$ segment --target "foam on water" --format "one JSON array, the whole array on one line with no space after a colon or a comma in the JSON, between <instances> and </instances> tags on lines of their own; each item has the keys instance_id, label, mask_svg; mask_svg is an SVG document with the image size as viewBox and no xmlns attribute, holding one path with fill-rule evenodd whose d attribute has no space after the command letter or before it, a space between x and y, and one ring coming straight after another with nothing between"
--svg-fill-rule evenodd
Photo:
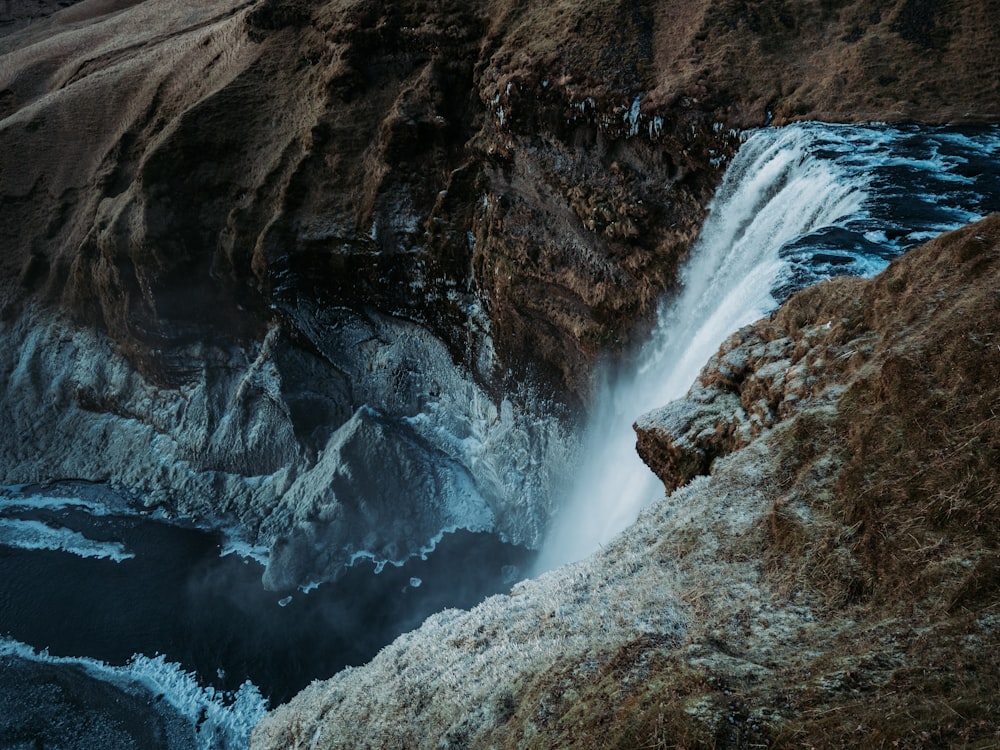
<instances>
[{"instance_id":1,"label":"foam on water","mask_svg":"<svg viewBox=\"0 0 1000 750\"><path fill-rule=\"evenodd\" d=\"M120 562L136 557L120 542L92 540L80 533L66 528L54 527L40 521L19 519L0 518L0 545L25 550L47 550L63 552L85 558L109 559L115 562Z\"/></svg>"},{"instance_id":2,"label":"foam on water","mask_svg":"<svg viewBox=\"0 0 1000 750\"><path fill-rule=\"evenodd\" d=\"M1000 209L1000 172L995 167L1000 149L1000 129L989 128L963 134L946 128L889 127L882 125L847 126L807 123L749 133L719 187L700 235L681 274L682 292L660 309L657 326L635 362L605 371L600 395L584 436L583 458L576 479L544 544L536 572L587 556L634 520L642 506L662 493L663 487L636 455L632 422L641 414L683 396L708 358L733 331L769 313L793 290L834 275L874 276L908 247Z\"/></svg>"},{"instance_id":3,"label":"foam on water","mask_svg":"<svg viewBox=\"0 0 1000 750\"><path fill-rule=\"evenodd\" d=\"M418 559L426 561L429 555L433 553L447 534L454 534L460 530L475 532L490 531L490 526L485 524L477 528L474 522L471 529L469 525L457 526L452 526L442 529L425 544L412 553L400 559L389 559L381 557L370 551L363 550L353 553L346 567L353 567L362 562L369 562L373 564L375 574L379 574L389 565L398 568L405 567L410 560ZM307 584L298 588L306 594L320 584Z\"/></svg>"},{"instance_id":4,"label":"foam on water","mask_svg":"<svg viewBox=\"0 0 1000 750\"><path fill-rule=\"evenodd\" d=\"M378 560L375 554L362 554L336 581L302 586L298 590L267 591L260 582L263 569L251 559L219 554L237 545L225 545L221 534L150 517L146 514L91 513L79 503L58 501L10 503L0 513L0 526L13 543L0 549L0 634L61 657L86 657L104 664L145 663L135 654L164 655L160 661L177 664L202 686L213 686L218 695L232 693L248 678L270 701L285 701L314 679L369 660L381 647L438 609L470 605L510 584L512 576L526 569L530 553L485 534L477 535L455 527L439 532L404 561ZM17 705L17 694L8 687L0 697ZM99 714L111 721L119 709L107 703L109 711ZM76 555L37 551L55 549L76 551ZM116 557L135 556L119 566ZM49 536L41 543L34 539L43 532Z\"/></svg>"},{"instance_id":5,"label":"foam on water","mask_svg":"<svg viewBox=\"0 0 1000 750\"><path fill-rule=\"evenodd\" d=\"M159 656L135 655L125 666L112 666L94 659L71 657L55 657L12 639L0 637L0 656L12 656L31 661L54 665L80 667L91 676L130 692L140 689L154 697L159 696L194 727L198 750L238 750L248 747L251 730L269 708L256 686L247 681L235 692L223 692L200 686L193 674Z\"/></svg>"},{"instance_id":6,"label":"foam on water","mask_svg":"<svg viewBox=\"0 0 1000 750\"><path fill-rule=\"evenodd\" d=\"M25 486L1 486L0 492L0 513L12 511L35 510L57 510L72 508L83 510L95 516L106 515L112 512L118 513L124 510L113 510L105 503L87 500L80 497L37 494L22 494Z\"/></svg>"},{"instance_id":7,"label":"foam on water","mask_svg":"<svg viewBox=\"0 0 1000 750\"><path fill-rule=\"evenodd\" d=\"M218 556L223 557L235 555L245 560L252 560L265 566L268 558L268 547L261 545L254 545L240 538L240 532L235 529L228 530L224 529L222 531L225 537Z\"/></svg>"}]
</instances>

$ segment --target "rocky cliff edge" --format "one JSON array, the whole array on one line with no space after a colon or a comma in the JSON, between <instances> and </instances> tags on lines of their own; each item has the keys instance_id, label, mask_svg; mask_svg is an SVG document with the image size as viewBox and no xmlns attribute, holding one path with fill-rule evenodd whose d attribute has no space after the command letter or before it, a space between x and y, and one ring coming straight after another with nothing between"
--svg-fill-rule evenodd
<instances>
[{"instance_id":1,"label":"rocky cliff edge","mask_svg":"<svg viewBox=\"0 0 1000 750\"><path fill-rule=\"evenodd\" d=\"M253 748L467 748L986 746L1000 741L995 702L999 689L1000 524L1000 217L994 216L914 250L873 280L836 279L795 294L776 314L736 333L706 367L687 399L641 418L637 427L642 453L674 492L644 512L636 524L595 557L526 582L468 612L445 611L383 650L370 664L315 684L264 719L254 734Z\"/></svg>"},{"instance_id":2,"label":"rocky cliff edge","mask_svg":"<svg viewBox=\"0 0 1000 750\"><path fill-rule=\"evenodd\" d=\"M0 483L29 483L69 478L112 483L155 505L206 516L233 515L256 543L283 545L271 582L286 586L329 575L359 550L395 560L457 522L494 531L512 541L537 546L550 514L551 491L567 464L566 416L587 402L595 359L628 348L645 326L660 295L671 286L740 129L799 118L994 121L1000 75L996 10L985 0L790 3L783 0L651 3L604 0L517 3L500 1L226 0L221 2L114 0L38 3L0 3L0 417ZM380 522L397 514L401 498L375 494L348 504L360 484L329 488L346 454L359 458L353 476L390 470L442 492L411 497L412 532L378 536ZM350 453L361 434L376 435L384 451Z\"/></svg>"}]
</instances>

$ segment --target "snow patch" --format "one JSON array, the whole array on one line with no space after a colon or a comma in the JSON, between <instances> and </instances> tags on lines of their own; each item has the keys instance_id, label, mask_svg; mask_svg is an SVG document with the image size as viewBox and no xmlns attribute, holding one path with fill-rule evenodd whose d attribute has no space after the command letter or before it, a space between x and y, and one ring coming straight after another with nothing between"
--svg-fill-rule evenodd
<instances>
[{"instance_id":1,"label":"snow patch","mask_svg":"<svg viewBox=\"0 0 1000 750\"><path fill-rule=\"evenodd\" d=\"M268 555L268 547L261 545L255 545L240 539L235 536L231 536L224 530L222 531L226 535L225 540L220 549L219 557L225 557L234 554L245 560L252 560L266 566ZM237 533L234 529L228 533Z\"/></svg>"},{"instance_id":2,"label":"snow patch","mask_svg":"<svg viewBox=\"0 0 1000 750\"><path fill-rule=\"evenodd\" d=\"M637 95L632 102L631 106L625 115L625 121L628 125L628 136L633 137L637 135L639 130L640 110L640 96Z\"/></svg>"}]
</instances>

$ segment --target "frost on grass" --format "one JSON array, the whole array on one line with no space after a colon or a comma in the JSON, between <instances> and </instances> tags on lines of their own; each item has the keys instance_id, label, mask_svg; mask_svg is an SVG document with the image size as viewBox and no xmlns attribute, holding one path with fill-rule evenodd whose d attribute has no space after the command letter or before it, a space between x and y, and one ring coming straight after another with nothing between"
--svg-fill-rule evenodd
<instances>
[{"instance_id":1,"label":"frost on grass","mask_svg":"<svg viewBox=\"0 0 1000 750\"><path fill-rule=\"evenodd\" d=\"M570 664L585 672L609 663L626 644L644 641L676 645L698 637L691 624L694 613L726 630L724 613L742 609L757 630L787 627L779 615L763 626L767 596L761 592L760 564L750 559L737 565L719 557L725 539L756 534L755 527L766 508L759 457L746 454L728 461L726 470L716 477L698 479L646 511L631 529L594 557L516 585L509 595L494 596L469 612L449 610L429 618L419 630L400 637L365 667L346 670L327 682L318 682L266 718L255 731L254 748L436 747L440 741L477 746L508 732L507 724L530 702L538 681ZM807 620L800 611L793 616L796 626Z\"/></svg>"},{"instance_id":2,"label":"frost on grass","mask_svg":"<svg viewBox=\"0 0 1000 750\"><path fill-rule=\"evenodd\" d=\"M497 727L509 717L513 698L511 676L541 672L560 659L597 659L604 644L592 636L602 632L610 643L650 632L680 632L683 621L682 606L675 600L673 580L644 577L641 561L626 555L612 576L595 563L582 563L516 586L509 596L491 597L469 613L449 610L430 617L419 630L402 637L382 651L368 667L344 671L327 683L314 683L288 706L278 710L257 731L259 746L284 746L306 740L313 747L349 747L353 746L424 747L431 735L478 735ZM619 595L622 585L633 593L625 600ZM322 717L334 705L336 716Z\"/></svg>"},{"instance_id":3,"label":"frost on grass","mask_svg":"<svg viewBox=\"0 0 1000 750\"><path fill-rule=\"evenodd\" d=\"M445 611L386 648L372 663L315 684L257 725L253 748L579 748L811 746L997 746L1000 742L995 706L1000 689L1000 634L994 613L1000 602L1000 467L1000 421L997 410L1000 349L1000 217L993 217L913 251L872 281L834 280L797 294L771 318L742 331L701 375L699 388L719 390L757 420L743 445L719 445L708 471L645 510L637 522L592 558L524 583L469 612Z\"/></svg>"}]
</instances>

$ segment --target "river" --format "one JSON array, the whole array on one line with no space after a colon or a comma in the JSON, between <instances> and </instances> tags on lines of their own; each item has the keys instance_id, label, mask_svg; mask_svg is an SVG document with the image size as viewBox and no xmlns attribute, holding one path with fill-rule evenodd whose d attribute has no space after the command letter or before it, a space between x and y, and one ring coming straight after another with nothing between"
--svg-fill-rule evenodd
<instances>
[{"instance_id":1,"label":"river","mask_svg":"<svg viewBox=\"0 0 1000 750\"><path fill-rule=\"evenodd\" d=\"M100 486L64 484L53 487L7 487L0 495L0 748L245 748L251 727L267 707L285 700L312 680L367 660L392 639L443 607L470 607L490 593L502 591L529 570L533 554L487 534L447 533L433 552L396 567L361 560L337 581L310 590L269 592L260 585L262 567L253 550L241 549L224 532L202 529L191 520L150 516ZM996 128L967 129L807 124L750 132L721 184L702 233L682 274L682 293L663 303L654 333L642 352L601 372L604 391L581 442L585 447L577 484L568 490L536 571L586 556L631 522L663 489L635 455L631 423L643 412L684 394L708 357L733 330L773 310L793 290L835 274L873 275L907 248L1000 208L1000 131Z\"/></svg>"}]
</instances>

